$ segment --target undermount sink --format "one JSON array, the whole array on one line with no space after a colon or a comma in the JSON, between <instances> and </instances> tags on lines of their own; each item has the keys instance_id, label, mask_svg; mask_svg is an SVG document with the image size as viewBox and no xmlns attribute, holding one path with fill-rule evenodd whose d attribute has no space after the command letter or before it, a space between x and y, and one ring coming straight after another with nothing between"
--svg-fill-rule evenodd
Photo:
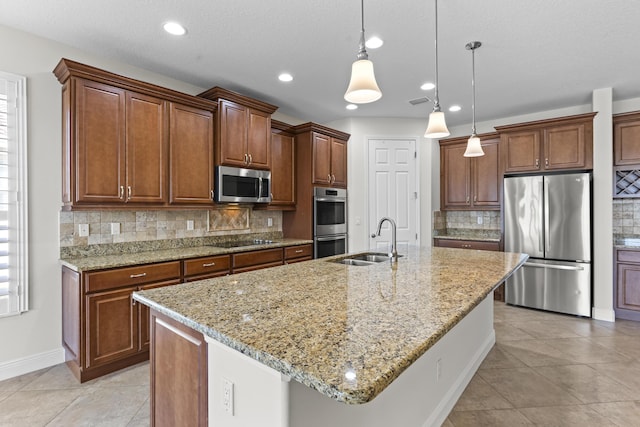
<instances>
[{"instance_id":1,"label":"undermount sink","mask_svg":"<svg viewBox=\"0 0 640 427\"><path fill-rule=\"evenodd\" d=\"M348 265L367 266L386 261L390 261L391 257L384 253L363 253L339 259L333 261L335 262ZM403 255L397 255L400 257Z\"/></svg>"}]
</instances>

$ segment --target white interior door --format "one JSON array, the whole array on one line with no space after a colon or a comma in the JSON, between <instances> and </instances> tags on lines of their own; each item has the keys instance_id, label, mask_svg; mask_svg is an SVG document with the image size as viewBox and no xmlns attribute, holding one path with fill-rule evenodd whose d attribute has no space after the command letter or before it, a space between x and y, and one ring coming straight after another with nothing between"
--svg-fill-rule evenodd
<instances>
[{"instance_id":1,"label":"white interior door","mask_svg":"<svg viewBox=\"0 0 640 427\"><path fill-rule=\"evenodd\" d=\"M416 245L419 241L419 230L417 222L419 205L417 199L418 192L417 183L417 166L416 141L412 139L369 139L369 219L370 235L376 232L379 221L384 217L389 217L397 223L397 234L396 238L399 252L406 251L406 244ZM389 223L385 221L380 237L369 237L369 250L387 252L391 245L391 228Z\"/></svg>"}]
</instances>

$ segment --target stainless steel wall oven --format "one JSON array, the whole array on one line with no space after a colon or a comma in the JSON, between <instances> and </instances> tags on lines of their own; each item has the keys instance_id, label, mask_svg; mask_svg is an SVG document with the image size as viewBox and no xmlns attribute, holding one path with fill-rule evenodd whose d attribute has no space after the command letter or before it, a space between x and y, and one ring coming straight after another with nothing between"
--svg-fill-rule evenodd
<instances>
[{"instance_id":1,"label":"stainless steel wall oven","mask_svg":"<svg viewBox=\"0 0 640 427\"><path fill-rule=\"evenodd\" d=\"M347 249L347 191L343 189L319 187L314 187L313 218L314 257L319 258L346 253Z\"/></svg>"}]
</instances>

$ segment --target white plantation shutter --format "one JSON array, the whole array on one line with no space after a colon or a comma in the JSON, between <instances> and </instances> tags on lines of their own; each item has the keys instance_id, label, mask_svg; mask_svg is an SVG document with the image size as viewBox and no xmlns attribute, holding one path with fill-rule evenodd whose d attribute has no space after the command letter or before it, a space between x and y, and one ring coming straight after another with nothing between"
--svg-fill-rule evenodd
<instances>
[{"instance_id":1,"label":"white plantation shutter","mask_svg":"<svg viewBox=\"0 0 640 427\"><path fill-rule=\"evenodd\" d=\"M0 72L0 317L18 314L28 309L27 226L27 201L26 186L27 182L26 155L26 78Z\"/></svg>"}]
</instances>

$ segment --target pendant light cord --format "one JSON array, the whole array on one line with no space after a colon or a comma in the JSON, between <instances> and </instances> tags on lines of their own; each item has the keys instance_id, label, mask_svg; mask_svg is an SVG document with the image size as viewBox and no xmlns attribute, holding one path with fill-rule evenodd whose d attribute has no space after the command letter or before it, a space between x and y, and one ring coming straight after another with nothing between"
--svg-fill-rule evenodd
<instances>
[{"instance_id":1,"label":"pendant light cord","mask_svg":"<svg viewBox=\"0 0 640 427\"><path fill-rule=\"evenodd\" d=\"M475 47L471 49L472 51L472 135L476 135L475 109Z\"/></svg>"},{"instance_id":2,"label":"pendant light cord","mask_svg":"<svg viewBox=\"0 0 640 427\"><path fill-rule=\"evenodd\" d=\"M434 42L435 48L435 89L434 96L435 94L434 105L434 111L440 111L439 99L438 90L439 92L438 69L438 11L437 0L435 0L435 44Z\"/></svg>"},{"instance_id":3,"label":"pendant light cord","mask_svg":"<svg viewBox=\"0 0 640 427\"><path fill-rule=\"evenodd\" d=\"M359 45L359 51L357 55L357 60L368 60L368 55L366 51L365 42L364 16L364 0L361 0L361 29Z\"/></svg>"}]
</instances>

